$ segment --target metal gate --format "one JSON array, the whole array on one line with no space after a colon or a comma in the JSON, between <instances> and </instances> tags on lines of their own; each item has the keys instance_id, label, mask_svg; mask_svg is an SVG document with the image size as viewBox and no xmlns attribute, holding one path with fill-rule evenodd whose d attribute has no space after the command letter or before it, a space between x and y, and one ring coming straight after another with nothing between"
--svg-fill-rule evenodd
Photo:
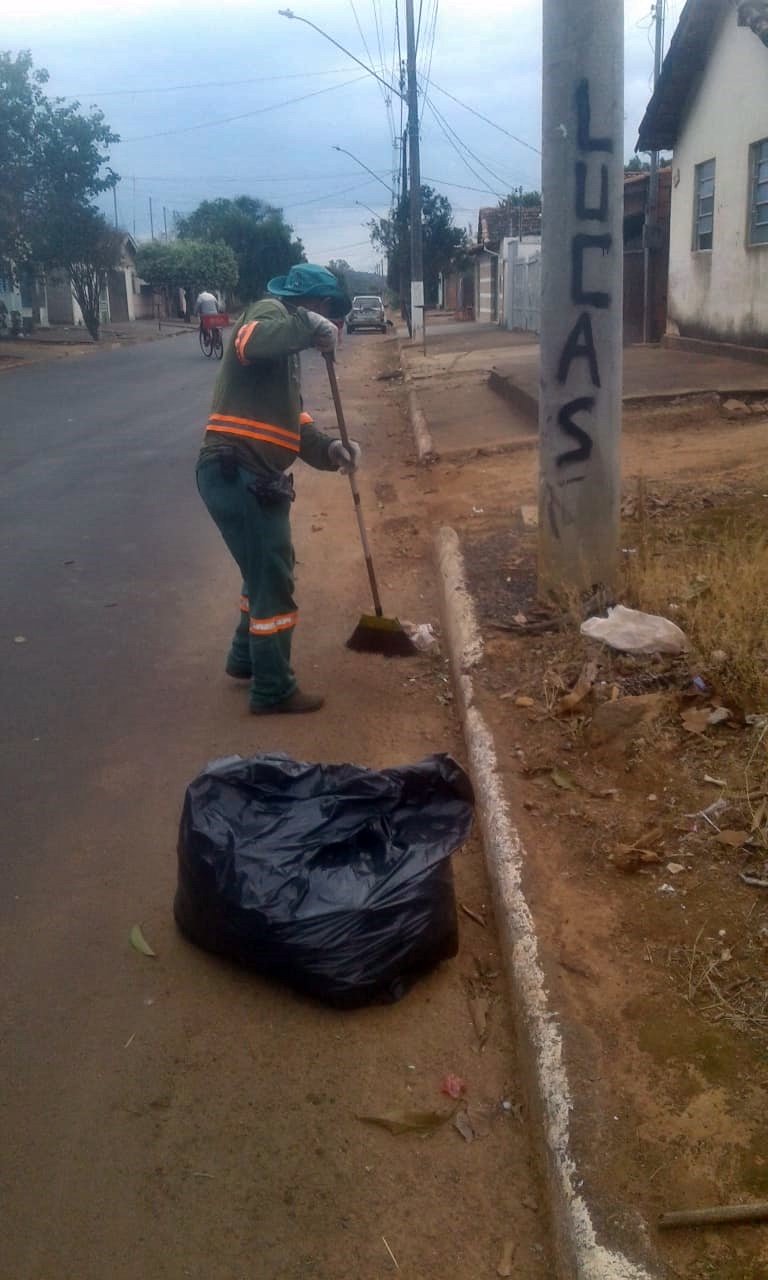
<instances>
[{"instance_id":1,"label":"metal gate","mask_svg":"<svg viewBox=\"0 0 768 1280\"><path fill-rule=\"evenodd\" d=\"M508 319L508 326L512 329L536 333L540 332L541 306L541 258L539 253L529 258L519 259L508 264L508 305L505 309Z\"/></svg>"}]
</instances>

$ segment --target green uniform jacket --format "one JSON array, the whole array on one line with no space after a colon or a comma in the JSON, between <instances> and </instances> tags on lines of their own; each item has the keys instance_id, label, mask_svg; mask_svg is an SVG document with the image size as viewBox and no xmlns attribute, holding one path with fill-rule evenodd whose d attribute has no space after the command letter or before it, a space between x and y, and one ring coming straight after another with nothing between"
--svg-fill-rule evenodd
<instances>
[{"instance_id":1,"label":"green uniform jacket","mask_svg":"<svg viewBox=\"0 0 768 1280\"><path fill-rule=\"evenodd\" d=\"M315 427L309 414L303 412L300 387L299 351L312 347L312 331L306 310L300 307L290 312L279 300L267 298L250 305L236 322L231 341L227 345L214 389L210 414L201 451L201 460L215 455L224 447L234 448L239 464L255 471L286 470L298 457L317 469L333 471L338 469L327 457L331 439Z\"/></svg>"}]
</instances>

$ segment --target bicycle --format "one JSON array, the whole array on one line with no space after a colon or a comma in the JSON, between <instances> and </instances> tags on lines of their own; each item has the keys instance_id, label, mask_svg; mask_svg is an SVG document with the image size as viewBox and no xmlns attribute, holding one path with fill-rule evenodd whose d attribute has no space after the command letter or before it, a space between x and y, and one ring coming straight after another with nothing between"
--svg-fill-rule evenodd
<instances>
[{"instance_id":1,"label":"bicycle","mask_svg":"<svg viewBox=\"0 0 768 1280\"><path fill-rule=\"evenodd\" d=\"M199 340L201 349L204 355L209 358L213 356L220 360L224 353L222 334L222 329L229 324L229 317L226 313L202 314L200 320Z\"/></svg>"}]
</instances>

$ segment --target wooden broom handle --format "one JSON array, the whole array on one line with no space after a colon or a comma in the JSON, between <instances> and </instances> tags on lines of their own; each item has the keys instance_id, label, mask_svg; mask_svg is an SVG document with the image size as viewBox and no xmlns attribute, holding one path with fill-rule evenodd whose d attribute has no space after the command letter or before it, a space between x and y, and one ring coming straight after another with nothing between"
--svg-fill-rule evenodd
<instances>
[{"instance_id":1,"label":"wooden broom handle","mask_svg":"<svg viewBox=\"0 0 768 1280\"><path fill-rule=\"evenodd\" d=\"M381 617L383 613L378 587L373 565L371 551L363 518L360 497L354 472L350 471L348 477L353 497L355 511L369 579L376 617ZM324 353L328 376L337 419L338 427L342 442L351 454L350 443L345 421L335 369L334 356L330 353Z\"/></svg>"}]
</instances>

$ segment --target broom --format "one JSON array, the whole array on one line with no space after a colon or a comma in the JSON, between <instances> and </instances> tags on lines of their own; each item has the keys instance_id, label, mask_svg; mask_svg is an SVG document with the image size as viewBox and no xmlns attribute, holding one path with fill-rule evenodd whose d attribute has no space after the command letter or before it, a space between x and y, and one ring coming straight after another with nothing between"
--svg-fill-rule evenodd
<instances>
[{"instance_id":1,"label":"broom","mask_svg":"<svg viewBox=\"0 0 768 1280\"><path fill-rule=\"evenodd\" d=\"M418 652L397 618L384 617L361 507L360 497L354 473L350 471L349 480L372 594L375 614L362 614L357 625L346 643L348 648L356 651L377 653L387 656L409 656ZM345 447L349 449L349 442L332 354L328 353L325 358L340 436Z\"/></svg>"}]
</instances>

